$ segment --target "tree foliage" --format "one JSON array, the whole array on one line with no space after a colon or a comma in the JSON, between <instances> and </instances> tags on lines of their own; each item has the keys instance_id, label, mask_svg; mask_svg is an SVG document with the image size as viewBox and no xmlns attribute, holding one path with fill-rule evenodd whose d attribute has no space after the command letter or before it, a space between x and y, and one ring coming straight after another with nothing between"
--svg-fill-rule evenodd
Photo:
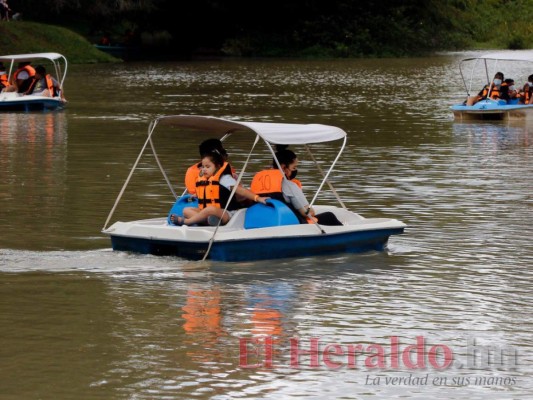
<instances>
[{"instance_id":1,"label":"tree foliage","mask_svg":"<svg viewBox=\"0 0 533 400\"><path fill-rule=\"evenodd\" d=\"M314 0L273 0L258 2L247 0L197 0L193 1L173 0L43 0L36 2L29 0L10 0L11 8L22 13L28 19L73 27L73 20L78 32L88 35L107 29L118 34L126 27L154 36L159 32L165 32L164 36L171 39L172 52L182 55L205 49L224 52L229 55L326 56L338 57L415 55L439 50L462 49L476 44L497 47L522 48L533 44L533 3L529 0L370 0L365 2L349 0L332 1Z\"/></svg>"}]
</instances>

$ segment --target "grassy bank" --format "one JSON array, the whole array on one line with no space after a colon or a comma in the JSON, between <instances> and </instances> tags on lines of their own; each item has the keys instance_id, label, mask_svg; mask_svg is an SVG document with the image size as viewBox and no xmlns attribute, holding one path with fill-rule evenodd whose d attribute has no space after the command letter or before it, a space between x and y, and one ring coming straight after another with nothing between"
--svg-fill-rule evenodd
<instances>
[{"instance_id":1,"label":"grassy bank","mask_svg":"<svg viewBox=\"0 0 533 400\"><path fill-rule=\"evenodd\" d=\"M0 54L4 55L11 54L21 54L43 52L57 52L62 54L68 59L69 63L95 63L116 62L120 60L98 50L90 43L86 39L70 30L61 27L32 22L20 21L0 21Z\"/></svg>"}]
</instances>

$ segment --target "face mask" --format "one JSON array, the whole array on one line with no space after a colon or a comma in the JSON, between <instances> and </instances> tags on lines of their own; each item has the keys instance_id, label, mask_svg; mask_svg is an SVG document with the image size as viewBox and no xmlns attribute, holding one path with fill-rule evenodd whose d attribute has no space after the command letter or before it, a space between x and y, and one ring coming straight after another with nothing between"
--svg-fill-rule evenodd
<instances>
[{"instance_id":1,"label":"face mask","mask_svg":"<svg viewBox=\"0 0 533 400\"><path fill-rule=\"evenodd\" d=\"M291 171L289 178L289 180L290 180L294 179L297 175L298 170L295 170Z\"/></svg>"},{"instance_id":2,"label":"face mask","mask_svg":"<svg viewBox=\"0 0 533 400\"><path fill-rule=\"evenodd\" d=\"M530 87L533 86L533 82L527 82Z\"/></svg>"},{"instance_id":3,"label":"face mask","mask_svg":"<svg viewBox=\"0 0 533 400\"><path fill-rule=\"evenodd\" d=\"M509 90L514 91L515 90L515 86L513 85L509 87Z\"/></svg>"},{"instance_id":4,"label":"face mask","mask_svg":"<svg viewBox=\"0 0 533 400\"><path fill-rule=\"evenodd\" d=\"M494 85L501 85L502 82L501 79L494 79L493 81Z\"/></svg>"}]
</instances>

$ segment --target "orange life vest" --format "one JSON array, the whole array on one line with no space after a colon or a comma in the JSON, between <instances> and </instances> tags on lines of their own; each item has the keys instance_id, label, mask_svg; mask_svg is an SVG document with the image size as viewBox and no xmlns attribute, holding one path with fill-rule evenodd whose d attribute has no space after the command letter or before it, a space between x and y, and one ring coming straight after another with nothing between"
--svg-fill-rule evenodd
<instances>
[{"instance_id":1,"label":"orange life vest","mask_svg":"<svg viewBox=\"0 0 533 400\"><path fill-rule=\"evenodd\" d=\"M500 91L502 86L507 86L507 83L502 83L499 88L495 85L486 85L483 89L481 96L482 99L488 98L495 99L499 99L501 94ZM489 87L490 89L490 94L489 91Z\"/></svg>"},{"instance_id":2,"label":"orange life vest","mask_svg":"<svg viewBox=\"0 0 533 400\"><path fill-rule=\"evenodd\" d=\"M265 195L282 194L282 183L284 178L282 172L278 169L267 169L259 172L255 174L251 184L251 191L256 194L261 195ZM290 181L298 185L301 189L302 185L301 182L295 178Z\"/></svg>"},{"instance_id":3,"label":"orange life vest","mask_svg":"<svg viewBox=\"0 0 533 400\"><path fill-rule=\"evenodd\" d=\"M199 177L200 173L201 162L191 165L187 170L185 176L185 186L188 193L192 195L196 194L196 184ZM230 165L232 176L235 172L234 169Z\"/></svg>"},{"instance_id":4,"label":"orange life vest","mask_svg":"<svg viewBox=\"0 0 533 400\"><path fill-rule=\"evenodd\" d=\"M53 81L50 74L48 74L44 77L46 84L47 88L50 92L51 97L53 97L57 95L54 88ZM25 94L29 94L33 93L34 88L36 84L39 80L34 77L29 87L25 93Z\"/></svg>"},{"instance_id":5,"label":"orange life vest","mask_svg":"<svg viewBox=\"0 0 533 400\"><path fill-rule=\"evenodd\" d=\"M261 171L255 174L251 184L251 191L256 194L273 198L286 203L295 214L300 222L315 223L310 217L304 218L297 209L296 211L291 204L287 204L283 196L282 188L282 184L284 177L283 173L278 169L270 169ZM296 179L289 180L295 183L299 188L303 188L300 181Z\"/></svg>"},{"instance_id":6,"label":"orange life vest","mask_svg":"<svg viewBox=\"0 0 533 400\"><path fill-rule=\"evenodd\" d=\"M188 168L186 172L185 179L185 185L186 189L189 194L194 195L196 192L196 184L200 174L200 163L196 163Z\"/></svg>"},{"instance_id":7,"label":"orange life vest","mask_svg":"<svg viewBox=\"0 0 533 400\"><path fill-rule=\"evenodd\" d=\"M22 71L26 71L29 75L28 79L25 79L17 89L19 93L24 93L27 89L31 83L32 79L35 75L35 70L32 66L28 65L24 66L24 67L17 69L13 75L12 79L12 83L16 83L18 76Z\"/></svg>"},{"instance_id":8,"label":"orange life vest","mask_svg":"<svg viewBox=\"0 0 533 400\"><path fill-rule=\"evenodd\" d=\"M220 184L220 178L224 175L228 174L231 175L231 168L226 161L221 168L212 176L208 179L198 177L196 184L196 195L198 199L199 208L203 209L208 206L213 206L219 208L226 208L231 192L230 190ZM234 210L239 208L234 196L227 208L229 210Z\"/></svg>"},{"instance_id":9,"label":"orange life vest","mask_svg":"<svg viewBox=\"0 0 533 400\"><path fill-rule=\"evenodd\" d=\"M7 78L7 74L3 74L1 75L0 76L0 90L4 88L5 87L9 86L9 83Z\"/></svg>"}]
</instances>

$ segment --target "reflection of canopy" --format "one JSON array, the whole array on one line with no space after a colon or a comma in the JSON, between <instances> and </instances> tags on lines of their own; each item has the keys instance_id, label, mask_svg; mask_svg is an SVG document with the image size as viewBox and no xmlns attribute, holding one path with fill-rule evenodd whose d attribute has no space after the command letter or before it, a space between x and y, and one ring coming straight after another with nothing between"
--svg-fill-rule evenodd
<instances>
[{"instance_id":1,"label":"reflection of canopy","mask_svg":"<svg viewBox=\"0 0 533 400\"><path fill-rule=\"evenodd\" d=\"M251 131L257 134L264 140L270 143L279 144L299 144L320 143L337 140L344 138L346 134L342 129L333 126L318 124L297 124L232 121L213 117L182 115L159 117L153 124L169 125L184 128L189 128L196 129L209 134L218 133L218 134L231 133L238 131Z\"/></svg>"}]
</instances>

